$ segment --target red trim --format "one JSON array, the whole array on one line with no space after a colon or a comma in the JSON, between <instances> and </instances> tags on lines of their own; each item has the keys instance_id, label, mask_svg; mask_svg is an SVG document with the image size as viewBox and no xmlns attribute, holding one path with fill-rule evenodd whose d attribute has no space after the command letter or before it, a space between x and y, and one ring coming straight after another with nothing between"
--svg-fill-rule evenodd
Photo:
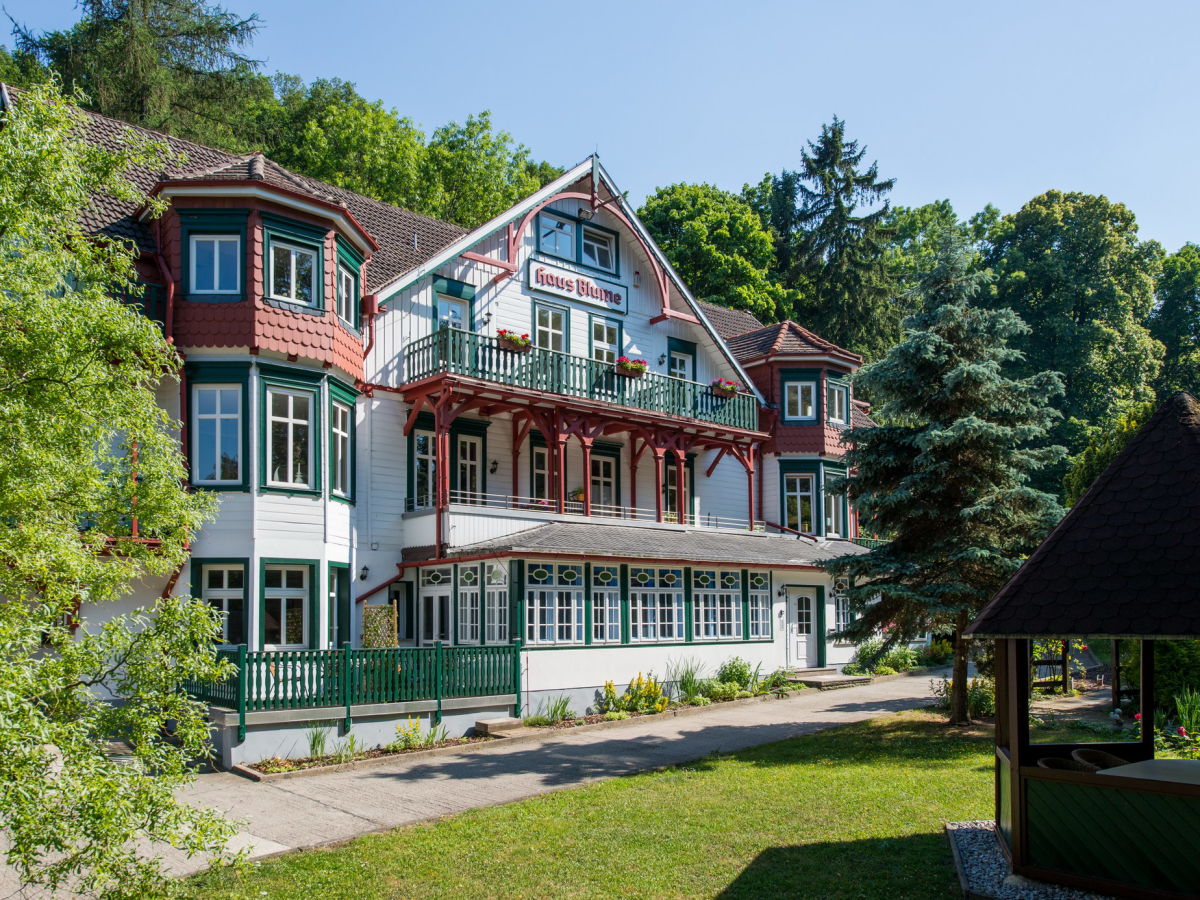
<instances>
[{"instance_id":1,"label":"red trim","mask_svg":"<svg viewBox=\"0 0 1200 900\"><path fill-rule=\"evenodd\" d=\"M516 264L509 261L496 259L479 254L472 251L466 251L461 254L461 258L471 261L487 265L494 266L510 273L515 273L517 269Z\"/></svg>"},{"instance_id":2,"label":"red trim","mask_svg":"<svg viewBox=\"0 0 1200 900\"><path fill-rule=\"evenodd\" d=\"M397 564L402 571L415 568L511 557L527 558L539 558L543 557L577 559L582 557L632 563L665 562L699 566L710 566L718 565L711 559L704 560L675 557L647 557L600 554L593 553L589 555L580 552L515 549L495 552L449 557L440 557ZM746 568L771 570L778 569L793 569L809 571L823 571L820 566L792 563L773 563L769 564L743 564Z\"/></svg>"}]
</instances>

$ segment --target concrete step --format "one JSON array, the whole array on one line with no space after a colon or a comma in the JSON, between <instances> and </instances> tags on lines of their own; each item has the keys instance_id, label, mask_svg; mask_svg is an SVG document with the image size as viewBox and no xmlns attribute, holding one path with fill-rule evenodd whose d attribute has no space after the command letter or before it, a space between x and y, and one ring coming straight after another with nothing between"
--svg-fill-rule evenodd
<instances>
[{"instance_id":1,"label":"concrete step","mask_svg":"<svg viewBox=\"0 0 1200 900\"><path fill-rule=\"evenodd\" d=\"M837 674L836 668L830 667L815 668L802 668L790 670L788 674L788 680L794 683L798 683L807 678Z\"/></svg>"},{"instance_id":2,"label":"concrete step","mask_svg":"<svg viewBox=\"0 0 1200 900\"><path fill-rule=\"evenodd\" d=\"M864 684L869 684L873 679L869 676L850 676L833 673L835 674L827 674L808 676L799 679L801 683L811 688L816 688L820 690L830 690L851 687Z\"/></svg>"}]
</instances>

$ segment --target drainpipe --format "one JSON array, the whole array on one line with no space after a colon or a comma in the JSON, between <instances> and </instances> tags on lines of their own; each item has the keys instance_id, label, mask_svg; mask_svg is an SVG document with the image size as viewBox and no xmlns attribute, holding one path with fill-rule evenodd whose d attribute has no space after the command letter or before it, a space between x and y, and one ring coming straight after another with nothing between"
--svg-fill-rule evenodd
<instances>
[{"instance_id":1,"label":"drainpipe","mask_svg":"<svg viewBox=\"0 0 1200 900\"><path fill-rule=\"evenodd\" d=\"M363 312L368 316L368 342L363 352L364 360L368 357L374 347L376 336L376 320L380 312L379 299L377 294L363 295Z\"/></svg>"}]
</instances>

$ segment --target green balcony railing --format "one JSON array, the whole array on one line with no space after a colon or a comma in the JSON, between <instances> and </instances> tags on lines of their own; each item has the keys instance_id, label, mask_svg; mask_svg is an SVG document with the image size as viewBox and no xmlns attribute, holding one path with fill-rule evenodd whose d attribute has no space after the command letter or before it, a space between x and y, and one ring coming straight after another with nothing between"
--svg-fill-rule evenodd
<instances>
[{"instance_id":1,"label":"green balcony railing","mask_svg":"<svg viewBox=\"0 0 1200 900\"><path fill-rule=\"evenodd\" d=\"M748 430L758 429L758 405L754 396L743 392L731 397L718 396L708 385L649 372L637 378L620 375L611 364L537 347L523 353L504 348L497 337L456 329L442 329L407 346L405 354L405 380L410 382L441 374L456 374L542 392L603 402Z\"/></svg>"},{"instance_id":2,"label":"green balcony railing","mask_svg":"<svg viewBox=\"0 0 1200 900\"><path fill-rule=\"evenodd\" d=\"M871 550L880 548L890 543L891 540L865 537L858 537L853 539L853 542L867 549Z\"/></svg>"},{"instance_id":3,"label":"green balcony railing","mask_svg":"<svg viewBox=\"0 0 1200 900\"><path fill-rule=\"evenodd\" d=\"M437 701L439 713L442 699L519 693L519 644L488 646L447 646L440 644L431 648L354 649L248 651L244 646L219 652L236 665L236 674L221 683L189 682L184 685L195 699L239 712L239 737L244 740L246 713L317 708L343 708L348 727L353 706L426 700Z\"/></svg>"}]
</instances>

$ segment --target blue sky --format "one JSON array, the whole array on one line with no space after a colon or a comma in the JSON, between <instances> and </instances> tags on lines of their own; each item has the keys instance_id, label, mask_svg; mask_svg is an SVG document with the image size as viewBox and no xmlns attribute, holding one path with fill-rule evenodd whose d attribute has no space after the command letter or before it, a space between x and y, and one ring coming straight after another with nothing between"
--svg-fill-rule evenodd
<instances>
[{"instance_id":1,"label":"blue sky","mask_svg":"<svg viewBox=\"0 0 1200 900\"><path fill-rule=\"evenodd\" d=\"M709 182L734 191L768 171L798 167L800 148L835 114L846 120L849 135L864 142L883 176L898 179L892 202L915 205L947 196L963 216L991 201L1007 213L1048 188L1102 193L1133 208L1144 236L1158 239L1170 250L1200 237L1200 178L1195 173L1200 124L1196 101L1200 72L1200 5L1193 2L881 2L869 3L639 0L601 4L496 2L403 3L368 0L336 4L306 0L228 0L228 9L259 13L266 23L253 49L268 70L354 80L365 97L379 98L428 129L484 109L539 157L568 166L597 148L613 176L637 203L657 187L680 181ZM79 17L73 0L5 0L8 14L35 29L65 27Z\"/></svg>"}]
</instances>

